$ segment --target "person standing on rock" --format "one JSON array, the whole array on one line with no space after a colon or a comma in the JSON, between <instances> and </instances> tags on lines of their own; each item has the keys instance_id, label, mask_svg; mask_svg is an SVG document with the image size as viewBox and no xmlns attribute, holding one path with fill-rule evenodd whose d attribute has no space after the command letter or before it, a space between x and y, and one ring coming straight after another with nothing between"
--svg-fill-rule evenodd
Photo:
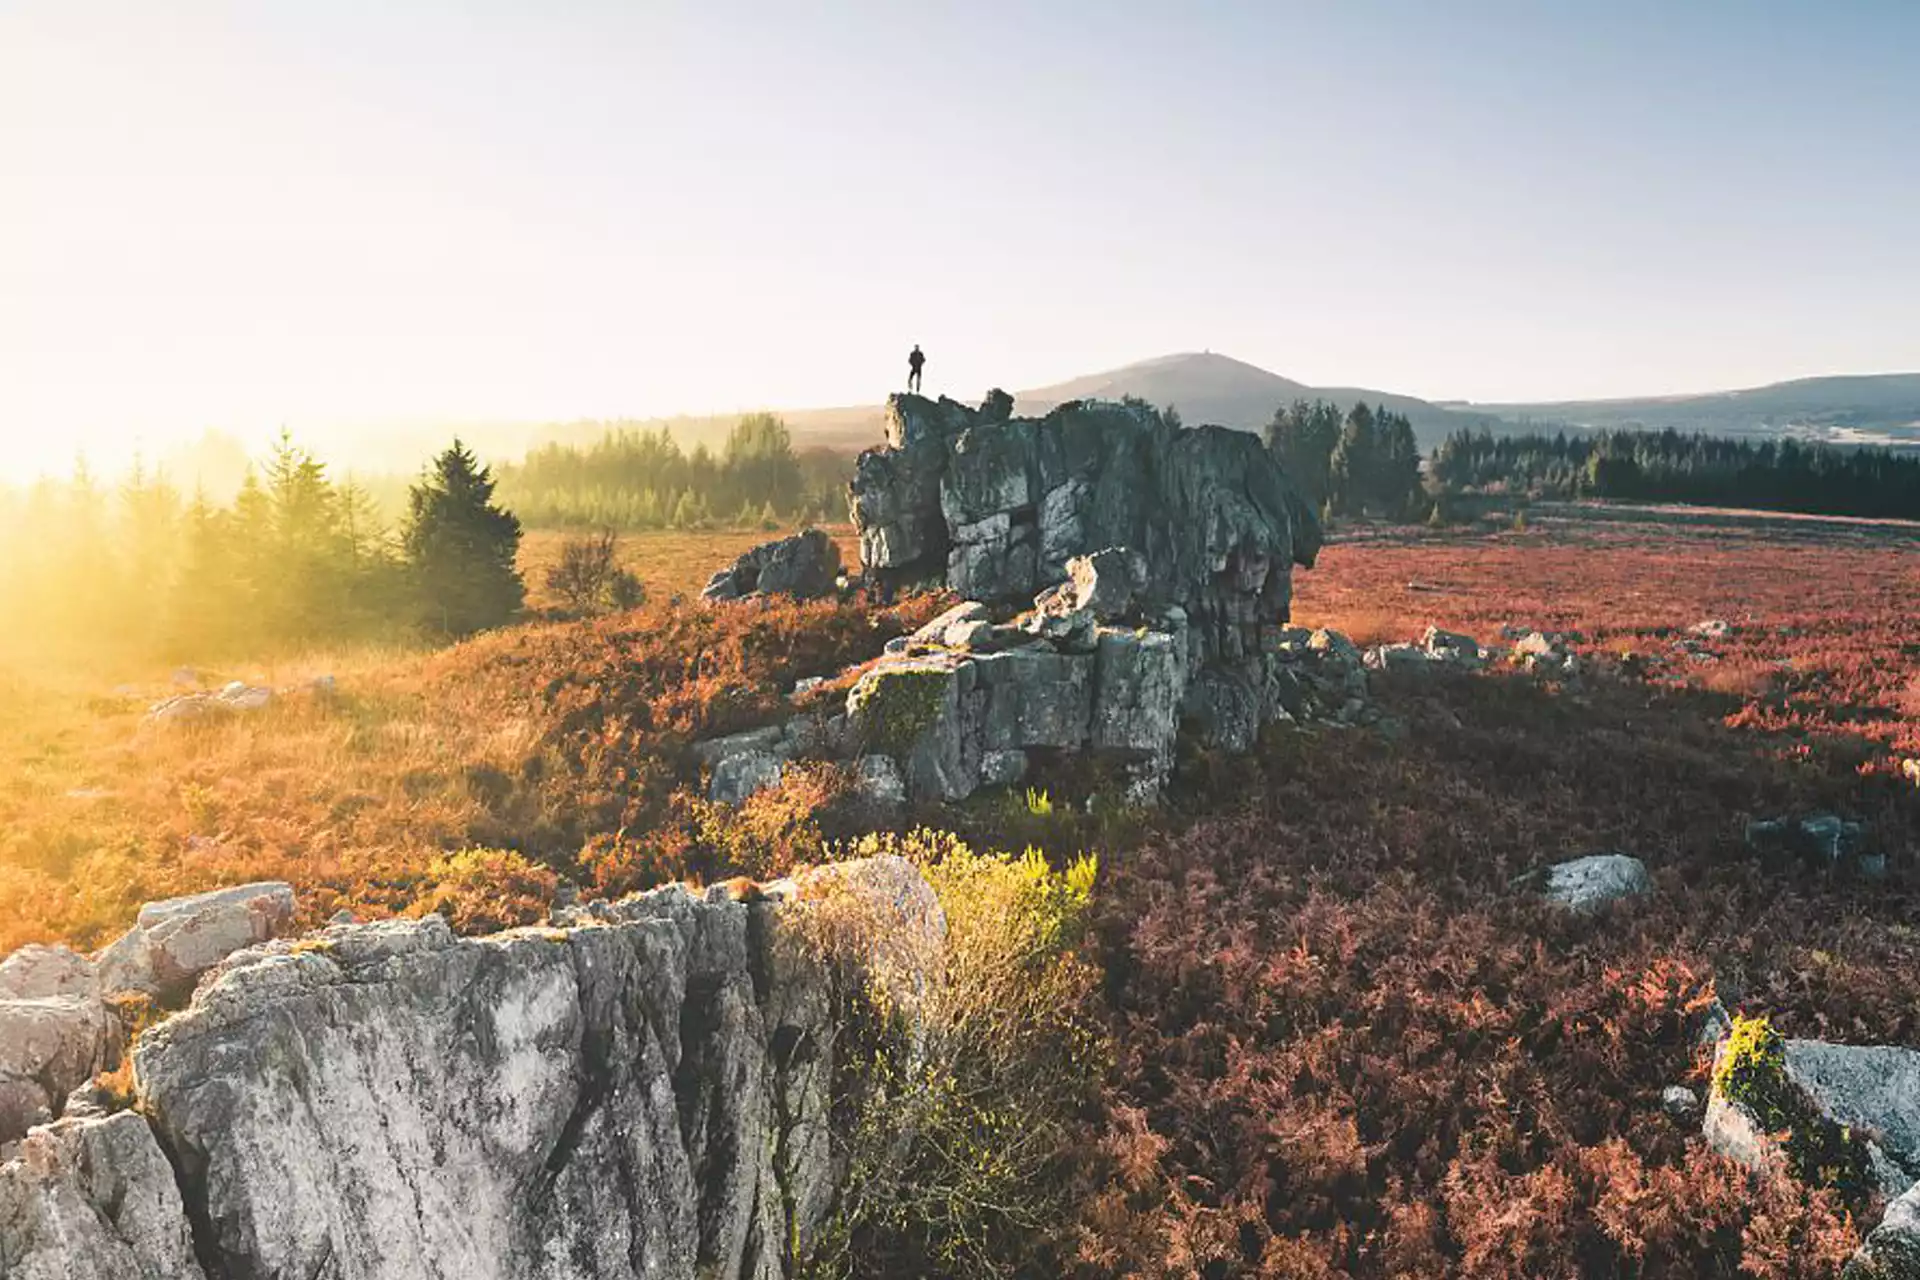
<instances>
[{"instance_id":1,"label":"person standing on rock","mask_svg":"<svg viewBox=\"0 0 1920 1280\"><path fill-rule=\"evenodd\" d=\"M921 392L923 370L926 358L918 345L915 344L908 358L909 370L908 388L912 392L917 393Z\"/></svg>"}]
</instances>

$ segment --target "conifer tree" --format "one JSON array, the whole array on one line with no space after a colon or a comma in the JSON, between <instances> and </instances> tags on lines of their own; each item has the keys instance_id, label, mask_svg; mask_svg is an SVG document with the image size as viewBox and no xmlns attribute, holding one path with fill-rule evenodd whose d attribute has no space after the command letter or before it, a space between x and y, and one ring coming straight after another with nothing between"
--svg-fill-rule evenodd
<instances>
[{"instance_id":1,"label":"conifer tree","mask_svg":"<svg viewBox=\"0 0 1920 1280\"><path fill-rule=\"evenodd\" d=\"M491 473L458 439L434 461L420 484L411 487L404 548L425 625L447 635L462 636L510 621L522 608L526 589L515 564L522 529L518 518L492 501L496 484Z\"/></svg>"}]
</instances>

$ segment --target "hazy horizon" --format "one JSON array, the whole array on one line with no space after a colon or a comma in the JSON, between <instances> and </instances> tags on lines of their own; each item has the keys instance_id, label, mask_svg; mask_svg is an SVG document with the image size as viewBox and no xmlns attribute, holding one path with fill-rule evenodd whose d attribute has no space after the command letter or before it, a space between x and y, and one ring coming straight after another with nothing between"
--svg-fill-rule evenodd
<instances>
[{"instance_id":1,"label":"hazy horizon","mask_svg":"<svg viewBox=\"0 0 1920 1280\"><path fill-rule=\"evenodd\" d=\"M1920 251L1904 222L1920 199L1920 169L1899 162L1920 122L1906 82L1920 11L1892 3L1563 6L1364 4L1258 10L1118 5L1095 15L1009 6L841 7L829 16L763 5L522 8L251 5L28 2L0 11L0 425L9 440L0 475L166 450L213 427L255 447L285 424L324 452L377 432L866 404L901 384L909 344L928 349L928 392L1031 388L1165 354L1210 349L1303 382L1486 403L1697 393L1811 376L1920 369Z\"/></svg>"}]
</instances>

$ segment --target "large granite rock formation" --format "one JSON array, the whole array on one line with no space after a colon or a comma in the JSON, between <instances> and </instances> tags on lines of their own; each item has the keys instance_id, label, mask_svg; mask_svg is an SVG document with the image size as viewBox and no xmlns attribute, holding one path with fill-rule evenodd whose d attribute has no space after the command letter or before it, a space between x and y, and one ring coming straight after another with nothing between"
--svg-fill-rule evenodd
<instances>
[{"instance_id":1,"label":"large granite rock formation","mask_svg":"<svg viewBox=\"0 0 1920 1280\"><path fill-rule=\"evenodd\" d=\"M1037 419L1012 418L1005 396L993 395L979 412L951 401L896 394L888 403L887 446L862 454L849 492L867 574L884 586L938 581L968 600L860 677L846 704L855 748L897 759L909 790L920 798L958 799L982 785L1021 778L1029 752L1096 751L1112 755L1128 769L1130 791L1144 799L1164 780L1183 717L1211 744L1244 750L1264 721L1285 717L1292 656L1280 653L1294 564L1311 565L1322 541L1317 519L1259 439L1218 426L1186 430L1144 403L1073 402ZM1009 626L992 625L993 608L1031 601L1034 607Z\"/></svg>"},{"instance_id":2,"label":"large granite rock formation","mask_svg":"<svg viewBox=\"0 0 1920 1280\"><path fill-rule=\"evenodd\" d=\"M860 1045L846 1027L847 992L877 979L909 1028L917 995L935 980L946 927L936 897L911 864L890 856L823 868L798 881L766 885L744 898L676 886L575 912L565 929L529 929L485 939L459 939L438 918L337 927L236 953L200 986L189 1009L149 1031L134 1050L141 1113L62 1122L29 1135L20 1158L0 1167L0 1276L165 1277L324 1276L339 1280L442 1278L783 1277L792 1275L830 1212L845 1174L829 1126L858 1115Z\"/></svg>"},{"instance_id":3,"label":"large granite rock formation","mask_svg":"<svg viewBox=\"0 0 1920 1280\"><path fill-rule=\"evenodd\" d=\"M864 564L882 583L940 581L969 600L1018 603L1067 578L1067 561L1108 547L1129 549L1144 572L1138 589L1144 609L1184 609L1196 666L1258 654L1260 628L1288 620L1292 565L1311 565L1322 540L1317 519L1258 437L1221 427L1181 428L1144 403L1071 402L1038 419L1002 417L1005 405L990 398L988 410L976 411L949 400L897 394L888 400L887 446L862 453L849 491Z\"/></svg>"}]
</instances>

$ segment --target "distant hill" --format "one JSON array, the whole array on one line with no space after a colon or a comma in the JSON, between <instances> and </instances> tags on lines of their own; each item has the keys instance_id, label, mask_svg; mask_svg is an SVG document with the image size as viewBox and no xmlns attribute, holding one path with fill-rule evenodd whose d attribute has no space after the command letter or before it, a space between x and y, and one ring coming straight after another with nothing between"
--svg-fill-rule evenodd
<instances>
[{"instance_id":1,"label":"distant hill","mask_svg":"<svg viewBox=\"0 0 1920 1280\"><path fill-rule=\"evenodd\" d=\"M1512 423L1593 428L1667 429L1737 437L1792 437L1846 444L1887 444L1920 446L1920 373L1813 377L1724 392L1642 398L1510 404L1447 405L1461 411L1491 414Z\"/></svg>"},{"instance_id":2,"label":"distant hill","mask_svg":"<svg viewBox=\"0 0 1920 1280\"><path fill-rule=\"evenodd\" d=\"M1326 399L1346 407L1359 400L1406 415L1425 449L1431 447L1447 434L1463 427L1501 428L1496 416L1478 408L1443 407L1418 398L1366 388L1310 386L1227 356L1208 352L1162 356L1015 395L1021 413L1041 413L1071 399L1136 396L1162 407L1176 407L1184 421L1193 425L1208 423L1258 431L1266 425L1276 408L1297 399Z\"/></svg>"}]
</instances>

